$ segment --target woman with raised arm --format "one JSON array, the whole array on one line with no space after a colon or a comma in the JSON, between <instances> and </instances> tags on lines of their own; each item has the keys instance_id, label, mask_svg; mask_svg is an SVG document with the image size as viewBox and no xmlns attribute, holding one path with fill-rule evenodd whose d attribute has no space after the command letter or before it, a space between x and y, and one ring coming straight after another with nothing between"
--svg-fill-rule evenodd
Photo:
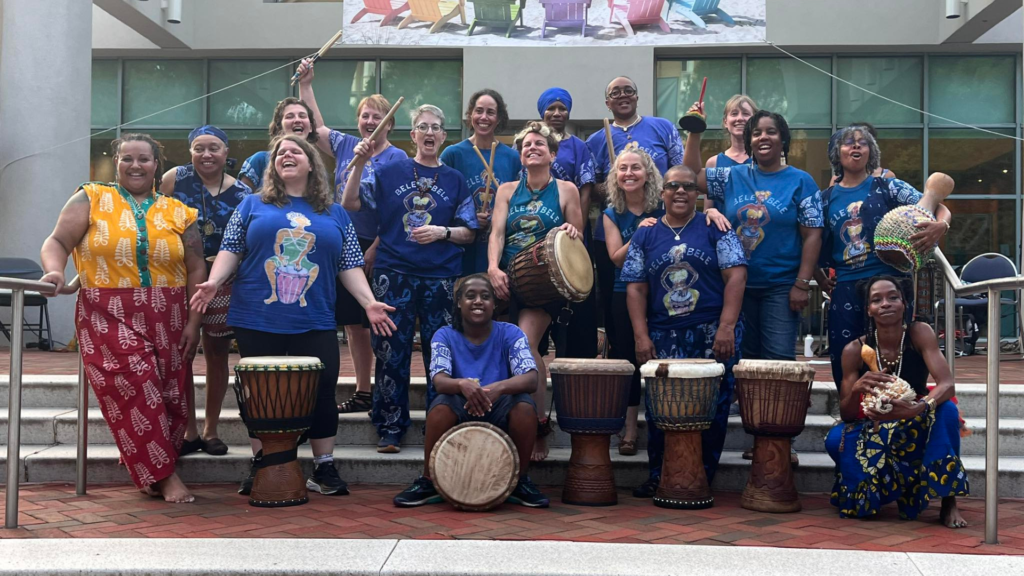
<instances>
[{"instance_id":1,"label":"woman with raised arm","mask_svg":"<svg viewBox=\"0 0 1024 576\"><path fill-rule=\"evenodd\" d=\"M309 105L295 97L290 96L282 100L276 105L268 129L269 137L271 141L284 134L293 134L312 143L317 143L319 126ZM259 191L262 186L264 177L269 163L269 153L265 149L255 153L243 162L238 174L238 179L254 191Z\"/></svg>"}]
</instances>

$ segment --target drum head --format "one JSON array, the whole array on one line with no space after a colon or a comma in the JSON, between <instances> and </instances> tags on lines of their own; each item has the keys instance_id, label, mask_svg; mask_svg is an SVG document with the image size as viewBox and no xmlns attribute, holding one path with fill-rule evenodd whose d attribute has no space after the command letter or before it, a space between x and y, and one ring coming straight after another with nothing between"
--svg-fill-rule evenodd
<instances>
[{"instance_id":1,"label":"drum head","mask_svg":"<svg viewBox=\"0 0 1024 576\"><path fill-rule=\"evenodd\" d=\"M284 367L294 367L298 369L315 369L323 367L319 358L314 357L294 356L272 356L262 357L254 356L241 359L235 367L242 370L266 369L270 368L281 369Z\"/></svg>"},{"instance_id":2,"label":"drum head","mask_svg":"<svg viewBox=\"0 0 1024 576\"><path fill-rule=\"evenodd\" d=\"M632 375L635 371L633 364L627 360L606 359L560 358L552 361L548 368L549 372L553 374L619 374Z\"/></svg>"},{"instance_id":3,"label":"drum head","mask_svg":"<svg viewBox=\"0 0 1024 576\"><path fill-rule=\"evenodd\" d=\"M441 437L431 452L429 464L430 475L439 493L456 508L475 511L487 510L503 503L515 488L519 474L519 463L518 454L510 438L498 428L487 423L469 422L453 427Z\"/></svg>"},{"instance_id":4,"label":"drum head","mask_svg":"<svg viewBox=\"0 0 1024 576\"><path fill-rule=\"evenodd\" d=\"M584 296L584 300L593 288L594 279L593 268L588 251L581 240L571 238L565 231L557 230L554 240L554 258L563 283Z\"/></svg>"},{"instance_id":5,"label":"drum head","mask_svg":"<svg viewBox=\"0 0 1024 576\"><path fill-rule=\"evenodd\" d=\"M680 378L693 378L697 379L721 376L725 373L725 366L710 359L656 359L646 362L640 369L642 377L647 378L657 377ZM663 375L659 376L658 371L661 370Z\"/></svg>"},{"instance_id":6,"label":"drum head","mask_svg":"<svg viewBox=\"0 0 1024 576\"><path fill-rule=\"evenodd\" d=\"M813 382L816 371L809 363L793 361L767 360L754 360L744 359L739 361L733 369L733 374L737 378L756 380L779 380L797 382Z\"/></svg>"}]
</instances>

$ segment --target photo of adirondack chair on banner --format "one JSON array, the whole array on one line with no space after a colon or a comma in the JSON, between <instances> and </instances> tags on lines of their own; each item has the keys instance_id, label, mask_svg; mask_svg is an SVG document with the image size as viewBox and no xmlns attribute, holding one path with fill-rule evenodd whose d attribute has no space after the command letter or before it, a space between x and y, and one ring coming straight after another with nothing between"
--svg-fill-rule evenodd
<instances>
[{"instance_id":1,"label":"photo of adirondack chair on banner","mask_svg":"<svg viewBox=\"0 0 1024 576\"><path fill-rule=\"evenodd\" d=\"M497 28L505 30L505 38L510 38L518 20L520 26L525 26L523 19L526 0L469 0L473 3L474 18L466 34L471 36L477 27Z\"/></svg>"},{"instance_id":2,"label":"photo of adirondack chair on banner","mask_svg":"<svg viewBox=\"0 0 1024 576\"><path fill-rule=\"evenodd\" d=\"M736 25L732 17L719 7L720 0L669 0L669 4L668 17L675 11L690 21L699 28L703 29L707 29L707 24L704 20L709 16L716 17L727 26L732 27Z\"/></svg>"},{"instance_id":3,"label":"photo of adirondack chair on banner","mask_svg":"<svg viewBox=\"0 0 1024 576\"><path fill-rule=\"evenodd\" d=\"M398 7L395 7L396 2L392 0L363 0L364 6L352 19L351 23L357 23L364 15L373 14L382 16L379 26L385 26L401 14L409 9L409 2L403 0Z\"/></svg>"},{"instance_id":4,"label":"photo of adirondack chair on banner","mask_svg":"<svg viewBox=\"0 0 1024 576\"><path fill-rule=\"evenodd\" d=\"M582 37L586 35L587 21L592 0L539 0L545 9L544 18L541 29L541 38L546 38L546 30L549 25L554 28L569 27L580 27Z\"/></svg>"},{"instance_id":5,"label":"photo of adirondack chair on banner","mask_svg":"<svg viewBox=\"0 0 1024 576\"><path fill-rule=\"evenodd\" d=\"M670 32L669 26L662 16L666 0L609 0L610 24L617 22L622 25L629 37L636 36L633 27L637 25L658 25L665 34Z\"/></svg>"},{"instance_id":6,"label":"photo of adirondack chair on banner","mask_svg":"<svg viewBox=\"0 0 1024 576\"><path fill-rule=\"evenodd\" d=\"M420 22L432 23L428 33L434 34L457 15L461 17L461 22L464 26L467 21L466 17L465 0L409 0L410 13L399 23L398 28L403 29L413 23Z\"/></svg>"}]
</instances>

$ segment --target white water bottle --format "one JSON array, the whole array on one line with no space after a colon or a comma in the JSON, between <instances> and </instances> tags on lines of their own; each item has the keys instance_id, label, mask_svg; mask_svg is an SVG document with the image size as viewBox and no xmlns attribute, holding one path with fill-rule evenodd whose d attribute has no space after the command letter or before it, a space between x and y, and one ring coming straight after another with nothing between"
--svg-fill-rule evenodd
<instances>
[{"instance_id":1,"label":"white water bottle","mask_svg":"<svg viewBox=\"0 0 1024 576\"><path fill-rule=\"evenodd\" d=\"M814 357L814 352L813 348L814 340L813 336L810 334L806 334L804 341L804 357Z\"/></svg>"}]
</instances>

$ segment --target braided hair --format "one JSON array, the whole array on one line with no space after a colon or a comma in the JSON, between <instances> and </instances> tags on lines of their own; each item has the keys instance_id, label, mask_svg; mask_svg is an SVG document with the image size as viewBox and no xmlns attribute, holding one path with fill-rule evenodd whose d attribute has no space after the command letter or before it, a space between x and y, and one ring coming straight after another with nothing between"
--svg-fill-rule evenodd
<instances>
[{"instance_id":1,"label":"braided hair","mask_svg":"<svg viewBox=\"0 0 1024 576\"><path fill-rule=\"evenodd\" d=\"M862 302L862 311L866 328L865 341L869 346L876 347L877 343L874 336L876 328L874 320L868 314L868 308L870 301L871 288L878 282L890 282L896 287L900 294L905 307L903 321L907 324L912 291L912 283L909 278L886 275L878 275L857 283L856 290Z\"/></svg>"},{"instance_id":2,"label":"braided hair","mask_svg":"<svg viewBox=\"0 0 1024 576\"><path fill-rule=\"evenodd\" d=\"M476 273L460 279L456 282L452 318L452 328L463 334L464 330L462 315L459 303L467 285L471 281L478 280L484 282L493 298L494 290L488 275L484 273Z\"/></svg>"},{"instance_id":3,"label":"braided hair","mask_svg":"<svg viewBox=\"0 0 1024 576\"><path fill-rule=\"evenodd\" d=\"M783 158L788 162L788 157L791 140L791 133L787 122L781 114L762 109L757 111L750 117L745 126L743 135L745 151L748 157L752 158L756 165L757 159L753 154L752 141L752 133L762 118L770 118L778 129L783 149Z\"/></svg>"}]
</instances>

